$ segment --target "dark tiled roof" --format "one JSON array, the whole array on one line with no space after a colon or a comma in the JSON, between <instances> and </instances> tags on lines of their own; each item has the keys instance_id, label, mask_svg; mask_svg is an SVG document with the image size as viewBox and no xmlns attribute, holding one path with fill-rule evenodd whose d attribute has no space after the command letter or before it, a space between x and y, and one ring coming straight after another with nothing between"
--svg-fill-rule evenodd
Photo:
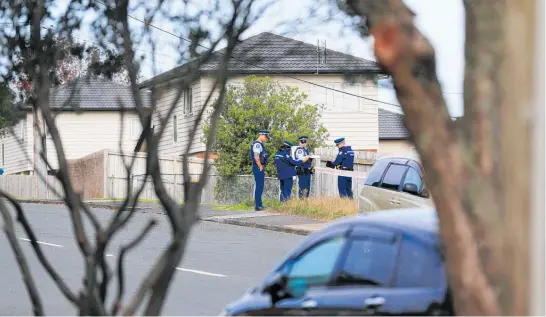
<instances>
[{"instance_id":1,"label":"dark tiled roof","mask_svg":"<svg viewBox=\"0 0 546 317\"><path fill-rule=\"evenodd\" d=\"M52 109L63 110L121 110L120 104L126 109L135 109L136 106L130 86L116 83L104 78L96 77L82 77L72 82L55 87L50 90L50 106ZM144 107L149 107L151 100L151 96L149 91L145 90L140 90Z\"/></svg>"},{"instance_id":2,"label":"dark tiled roof","mask_svg":"<svg viewBox=\"0 0 546 317\"><path fill-rule=\"evenodd\" d=\"M273 74L277 73L288 74L315 74L317 70L317 46L306 43L268 32L264 32L243 41L237 45L228 63L228 71L233 74ZM350 73L354 74L373 73L384 73L377 63L364 59L327 49L326 54L326 64L320 63L317 72L324 74L341 74ZM161 82L185 75L192 66L198 65L198 61L194 60L172 70L157 76L141 84L145 86L153 82ZM222 49L214 53L212 57L199 68L199 73L211 73L216 71L226 49Z\"/></svg>"},{"instance_id":3,"label":"dark tiled roof","mask_svg":"<svg viewBox=\"0 0 546 317\"><path fill-rule=\"evenodd\" d=\"M380 108L378 110L379 140L394 140L409 139L409 132L405 126L403 121L404 115L402 114L396 113Z\"/></svg>"}]
</instances>

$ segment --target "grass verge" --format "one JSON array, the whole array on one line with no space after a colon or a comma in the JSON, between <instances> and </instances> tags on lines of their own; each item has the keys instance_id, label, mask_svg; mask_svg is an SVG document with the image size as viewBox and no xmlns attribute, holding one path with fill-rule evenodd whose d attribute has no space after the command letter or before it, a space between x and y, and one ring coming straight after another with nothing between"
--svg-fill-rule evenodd
<instances>
[{"instance_id":1,"label":"grass verge","mask_svg":"<svg viewBox=\"0 0 546 317\"><path fill-rule=\"evenodd\" d=\"M213 209L218 210L224 210L228 211L230 210L237 211L241 210L248 211L253 211L255 207L254 205L254 201L252 200L245 200L245 201L239 204L231 205L211 205ZM263 203L266 208L266 209L277 208L281 206L280 202L276 200L264 200Z\"/></svg>"},{"instance_id":2,"label":"grass verge","mask_svg":"<svg viewBox=\"0 0 546 317\"><path fill-rule=\"evenodd\" d=\"M279 213L306 217L319 220L331 220L347 216L352 216L357 214L357 204L356 200L352 200L335 197L311 197L311 198L301 200L297 198L293 198L285 203L281 203L277 200L264 200L264 205L269 212ZM213 205L214 210L241 210L250 211L254 210L254 200L247 200L240 204L232 205Z\"/></svg>"},{"instance_id":3,"label":"grass verge","mask_svg":"<svg viewBox=\"0 0 546 317\"><path fill-rule=\"evenodd\" d=\"M306 217L319 220L331 220L347 216L353 216L357 214L357 204L356 200L334 197L314 197L307 199L292 199L283 204L279 204L276 206L272 206L271 211Z\"/></svg>"}]
</instances>

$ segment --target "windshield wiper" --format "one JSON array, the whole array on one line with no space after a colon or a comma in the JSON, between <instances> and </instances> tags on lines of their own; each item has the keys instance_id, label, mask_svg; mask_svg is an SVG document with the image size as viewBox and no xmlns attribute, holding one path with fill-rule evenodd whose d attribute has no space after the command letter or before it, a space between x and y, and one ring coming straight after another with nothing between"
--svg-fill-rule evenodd
<instances>
[{"instance_id":1,"label":"windshield wiper","mask_svg":"<svg viewBox=\"0 0 546 317\"><path fill-rule=\"evenodd\" d=\"M365 285L376 286L380 286L380 283L376 281L363 277L358 276L343 271L339 273L337 278L337 282L343 284L352 284Z\"/></svg>"}]
</instances>

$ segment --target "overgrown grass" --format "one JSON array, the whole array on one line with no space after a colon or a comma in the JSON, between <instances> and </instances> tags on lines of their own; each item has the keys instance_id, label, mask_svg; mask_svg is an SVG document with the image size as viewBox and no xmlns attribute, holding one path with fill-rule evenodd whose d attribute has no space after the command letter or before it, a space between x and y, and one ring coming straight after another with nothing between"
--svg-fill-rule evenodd
<instances>
[{"instance_id":1,"label":"overgrown grass","mask_svg":"<svg viewBox=\"0 0 546 317\"><path fill-rule=\"evenodd\" d=\"M331 220L347 216L357 215L357 204L356 200L352 200L333 197L310 197L312 198L302 200L294 198L285 203L281 203L277 200L264 200L264 206L268 212L287 214L301 216L319 220ZM215 210L241 210L250 211L254 210L254 200L247 200L242 203L235 205L212 205Z\"/></svg>"},{"instance_id":2,"label":"overgrown grass","mask_svg":"<svg viewBox=\"0 0 546 317\"><path fill-rule=\"evenodd\" d=\"M255 206L254 205L254 200L246 200L240 204L230 205L212 205L213 209L218 210L227 210L225 211L234 210L241 210L250 211L254 210ZM272 208L277 208L281 206L280 202L276 200L266 200L268 199L262 201L266 209L268 210Z\"/></svg>"},{"instance_id":3,"label":"overgrown grass","mask_svg":"<svg viewBox=\"0 0 546 317\"><path fill-rule=\"evenodd\" d=\"M294 215L302 216L314 219L323 220L331 220L347 216L352 216L357 214L357 204L356 200L352 200L335 197L310 197L312 198L302 200L298 199L292 199L283 204L278 204L275 208L271 208L272 212L284 213Z\"/></svg>"}]
</instances>

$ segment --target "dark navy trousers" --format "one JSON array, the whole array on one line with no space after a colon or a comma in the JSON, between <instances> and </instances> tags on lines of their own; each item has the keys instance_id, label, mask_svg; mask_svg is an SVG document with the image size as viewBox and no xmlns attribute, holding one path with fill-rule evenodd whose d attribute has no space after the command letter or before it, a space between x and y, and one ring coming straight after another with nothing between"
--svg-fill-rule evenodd
<instances>
[{"instance_id":1,"label":"dark navy trousers","mask_svg":"<svg viewBox=\"0 0 546 317\"><path fill-rule=\"evenodd\" d=\"M280 201L283 202L288 201L286 200L290 199L291 194L293 185L293 178L291 177L289 178L279 180L280 182Z\"/></svg>"},{"instance_id":2,"label":"dark navy trousers","mask_svg":"<svg viewBox=\"0 0 546 317\"><path fill-rule=\"evenodd\" d=\"M311 179L311 174L305 174L301 175L298 175L299 196L299 198L308 198L310 193Z\"/></svg>"},{"instance_id":3,"label":"dark navy trousers","mask_svg":"<svg viewBox=\"0 0 546 317\"><path fill-rule=\"evenodd\" d=\"M255 207L256 209L261 208L263 208L262 196L264 188L265 174L265 166L262 171L260 171L258 166L254 164L253 163L252 170L254 176L255 184L254 198L255 200Z\"/></svg>"},{"instance_id":4,"label":"dark navy trousers","mask_svg":"<svg viewBox=\"0 0 546 317\"><path fill-rule=\"evenodd\" d=\"M339 194L341 198L348 198L353 199L352 182L352 177L338 176L338 188Z\"/></svg>"}]
</instances>

